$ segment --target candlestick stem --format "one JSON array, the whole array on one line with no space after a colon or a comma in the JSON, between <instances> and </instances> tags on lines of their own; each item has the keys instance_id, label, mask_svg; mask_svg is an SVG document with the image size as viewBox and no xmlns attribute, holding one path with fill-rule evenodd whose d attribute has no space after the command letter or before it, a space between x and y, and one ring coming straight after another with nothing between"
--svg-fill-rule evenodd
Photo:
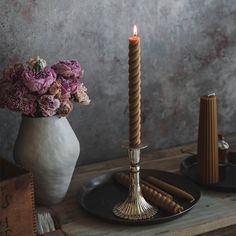
<instances>
[{"instance_id":1,"label":"candlestick stem","mask_svg":"<svg viewBox=\"0 0 236 236\"><path fill-rule=\"evenodd\" d=\"M130 165L130 182L129 193L127 199L122 203L117 204L113 209L113 213L118 217L130 220L141 220L150 218L156 214L157 213L157 209L150 205L144 198L141 191L140 182L140 149L143 147L141 147L136 148L129 148L128 150Z\"/></svg>"}]
</instances>

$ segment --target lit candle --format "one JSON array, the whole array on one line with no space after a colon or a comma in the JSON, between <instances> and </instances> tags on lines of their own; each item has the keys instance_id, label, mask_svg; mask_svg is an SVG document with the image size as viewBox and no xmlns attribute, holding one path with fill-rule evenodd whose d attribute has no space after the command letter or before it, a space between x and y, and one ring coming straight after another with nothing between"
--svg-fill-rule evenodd
<instances>
[{"instance_id":1,"label":"lit candle","mask_svg":"<svg viewBox=\"0 0 236 236\"><path fill-rule=\"evenodd\" d=\"M140 37L137 36L137 29L136 24L133 29L133 36L129 38L129 143L130 147L137 147L141 142L141 95L140 64Z\"/></svg>"}]
</instances>

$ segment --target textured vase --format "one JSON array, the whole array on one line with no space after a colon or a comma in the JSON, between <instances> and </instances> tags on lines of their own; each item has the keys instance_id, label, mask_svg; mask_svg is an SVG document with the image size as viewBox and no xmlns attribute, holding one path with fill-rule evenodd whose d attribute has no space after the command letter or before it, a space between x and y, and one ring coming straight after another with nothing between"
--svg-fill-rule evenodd
<instances>
[{"instance_id":1,"label":"textured vase","mask_svg":"<svg viewBox=\"0 0 236 236\"><path fill-rule=\"evenodd\" d=\"M66 195L80 151L80 145L78 140L67 119L65 118L52 117L42 118L32 118L23 116L20 128L14 148L14 157L16 162L33 173L35 190L36 202L39 204L47 205L59 203Z\"/></svg>"}]
</instances>

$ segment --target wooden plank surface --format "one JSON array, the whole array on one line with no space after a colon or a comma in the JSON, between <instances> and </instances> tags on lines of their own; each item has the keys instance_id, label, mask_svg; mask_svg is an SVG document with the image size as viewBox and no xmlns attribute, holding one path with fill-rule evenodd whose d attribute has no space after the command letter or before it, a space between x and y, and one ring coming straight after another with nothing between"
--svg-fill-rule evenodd
<instances>
[{"instance_id":1,"label":"wooden plank surface","mask_svg":"<svg viewBox=\"0 0 236 236\"><path fill-rule=\"evenodd\" d=\"M57 230L55 231L43 234L43 236L68 236L68 235L64 233L64 232L60 230Z\"/></svg>"},{"instance_id":2,"label":"wooden plank surface","mask_svg":"<svg viewBox=\"0 0 236 236\"><path fill-rule=\"evenodd\" d=\"M236 193L219 193L203 190L201 199L197 204L192 211L177 220L157 225L137 227L117 225L104 222L91 216L80 208L76 199L76 194L79 187L82 183L98 175L112 171L120 170L128 168L128 162L127 158L120 158L122 159L108 161L79 167L75 172L69 191L65 200L61 203L50 208L58 215L61 222L63 230L67 233L80 236L106 235L107 236L115 235L120 236L128 235L132 236L133 235L137 236L146 235L150 236L155 235L160 235L164 236L169 235L196 235L226 227L236 224ZM151 169L157 169L174 172L178 172L180 162L188 156L190 155L182 152L185 151L196 152L196 147L195 143L190 145L185 145L169 149L149 152L142 155L142 168ZM231 151L236 149L236 135L229 135L226 140L229 141L231 147Z\"/></svg>"},{"instance_id":3,"label":"wooden plank surface","mask_svg":"<svg viewBox=\"0 0 236 236\"><path fill-rule=\"evenodd\" d=\"M235 236L236 234L236 225L232 225L227 227L226 227L216 230L215 230L201 234L201 236Z\"/></svg>"}]
</instances>

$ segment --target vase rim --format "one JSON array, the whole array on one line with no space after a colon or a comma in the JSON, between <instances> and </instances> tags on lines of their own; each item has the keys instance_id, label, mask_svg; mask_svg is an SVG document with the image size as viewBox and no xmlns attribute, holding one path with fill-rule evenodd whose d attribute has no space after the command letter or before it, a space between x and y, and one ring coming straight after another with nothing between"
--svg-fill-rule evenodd
<instances>
[{"instance_id":1,"label":"vase rim","mask_svg":"<svg viewBox=\"0 0 236 236\"><path fill-rule=\"evenodd\" d=\"M53 119L57 119L64 118L66 117L60 117L56 115L52 116L44 117L34 117L28 116L24 114L22 114L22 118L27 119L51 119L49 118Z\"/></svg>"}]
</instances>

